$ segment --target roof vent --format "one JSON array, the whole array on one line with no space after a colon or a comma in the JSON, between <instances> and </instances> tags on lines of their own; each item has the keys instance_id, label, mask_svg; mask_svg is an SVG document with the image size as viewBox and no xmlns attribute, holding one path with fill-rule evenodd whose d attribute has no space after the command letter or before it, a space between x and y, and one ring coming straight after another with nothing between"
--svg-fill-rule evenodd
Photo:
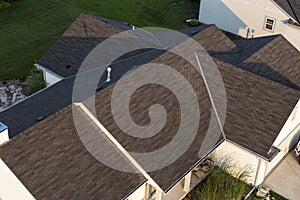
<instances>
[{"instance_id":1,"label":"roof vent","mask_svg":"<svg viewBox=\"0 0 300 200\"><path fill-rule=\"evenodd\" d=\"M0 122L0 145L8 141L9 141L8 127L4 124Z\"/></svg>"},{"instance_id":2,"label":"roof vent","mask_svg":"<svg viewBox=\"0 0 300 200\"><path fill-rule=\"evenodd\" d=\"M68 69L72 66L68 64L69 65L64 66L67 68L65 69Z\"/></svg>"},{"instance_id":3,"label":"roof vent","mask_svg":"<svg viewBox=\"0 0 300 200\"><path fill-rule=\"evenodd\" d=\"M190 34L194 35L198 33L200 31L195 30L190 32L192 33Z\"/></svg>"},{"instance_id":4,"label":"roof vent","mask_svg":"<svg viewBox=\"0 0 300 200\"><path fill-rule=\"evenodd\" d=\"M107 70L107 77L106 82L110 82L111 80L111 71L112 71L111 67L108 67Z\"/></svg>"},{"instance_id":5,"label":"roof vent","mask_svg":"<svg viewBox=\"0 0 300 200\"><path fill-rule=\"evenodd\" d=\"M44 116L40 116L36 118L36 121L41 121L46 118Z\"/></svg>"}]
</instances>

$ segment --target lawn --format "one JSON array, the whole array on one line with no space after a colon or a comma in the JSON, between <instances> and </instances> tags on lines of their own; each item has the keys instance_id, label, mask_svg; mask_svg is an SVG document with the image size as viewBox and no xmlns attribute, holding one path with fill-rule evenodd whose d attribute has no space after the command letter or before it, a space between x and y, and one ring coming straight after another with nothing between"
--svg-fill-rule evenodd
<instances>
[{"instance_id":1,"label":"lawn","mask_svg":"<svg viewBox=\"0 0 300 200\"><path fill-rule=\"evenodd\" d=\"M16 78L21 78L27 75L32 67L35 61L39 59L64 31L77 17L81 13L87 13L128 22L140 27L155 26L176 29L185 28L184 20L193 17L197 13L199 6L199 1L189 0L90 0L86 1L78 0L20 0L9 8L0 11L0 80Z\"/></svg>"}]
</instances>

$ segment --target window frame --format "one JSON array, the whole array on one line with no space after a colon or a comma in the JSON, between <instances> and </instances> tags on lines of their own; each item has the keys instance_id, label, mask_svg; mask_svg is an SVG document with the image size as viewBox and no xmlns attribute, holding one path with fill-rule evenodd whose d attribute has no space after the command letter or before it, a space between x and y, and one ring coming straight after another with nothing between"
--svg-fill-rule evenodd
<instances>
[{"instance_id":1,"label":"window frame","mask_svg":"<svg viewBox=\"0 0 300 200\"><path fill-rule=\"evenodd\" d=\"M270 32L274 32L276 23L276 19L272 17L266 16L264 22L264 27L263 25L264 29L265 30L266 30ZM268 19L269 20L273 21L272 25L271 23L268 23ZM267 26L271 26L273 28L271 29L267 28Z\"/></svg>"}]
</instances>

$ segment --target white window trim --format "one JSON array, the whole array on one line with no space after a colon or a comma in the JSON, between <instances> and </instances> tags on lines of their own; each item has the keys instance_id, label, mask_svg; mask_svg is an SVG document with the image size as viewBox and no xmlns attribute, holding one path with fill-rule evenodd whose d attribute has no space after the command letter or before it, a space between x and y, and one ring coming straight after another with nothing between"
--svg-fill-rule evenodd
<instances>
[{"instance_id":1,"label":"white window trim","mask_svg":"<svg viewBox=\"0 0 300 200\"><path fill-rule=\"evenodd\" d=\"M271 17L266 16L264 21L264 25L263 26L264 30L271 32L274 32L275 27L276 23L276 19ZM267 20L271 20L274 21L273 26L272 24L272 29L271 30L267 28L266 29L267 21Z\"/></svg>"}]
</instances>

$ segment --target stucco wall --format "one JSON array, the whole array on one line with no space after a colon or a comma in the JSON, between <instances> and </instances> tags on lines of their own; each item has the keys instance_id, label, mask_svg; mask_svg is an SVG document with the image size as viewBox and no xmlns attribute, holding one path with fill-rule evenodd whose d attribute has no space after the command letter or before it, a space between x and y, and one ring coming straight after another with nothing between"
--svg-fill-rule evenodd
<instances>
[{"instance_id":1,"label":"stucco wall","mask_svg":"<svg viewBox=\"0 0 300 200\"><path fill-rule=\"evenodd\" d=\"M249 173L249 178L245 181L249 184L253 184L258 185L263 182L264 176L265 171L267 163L263 160L259 158L255 155L230 142L226 141L224 141L212 154L213 157L218 161L225 159L227 162L230 161L231 165L237 167L235 168L230 170L233 174L237 173L239 170L243 169L247 169Z\"/></svg>"},{"instance_id":2,"label":"stucco wall","mask_svg":"<svg viewBox=\"0 0 300 200\"><path fill-rule=\"evenodd\" d=\"M8 129L3 130L5 131L0 132L0 145L8 141L9 139Z\"/></svg>"},{"instance_id":3,"label":"stucco wall","mask_svg":"<svg viewBox=\"0 0 300 200\"><path fill-rule=\"evenodd\" d=\"M130 195L127 199L130 200L141 200L145 199L146 191L146 183L142 185Z\"/></svg>"}]
</instances>

